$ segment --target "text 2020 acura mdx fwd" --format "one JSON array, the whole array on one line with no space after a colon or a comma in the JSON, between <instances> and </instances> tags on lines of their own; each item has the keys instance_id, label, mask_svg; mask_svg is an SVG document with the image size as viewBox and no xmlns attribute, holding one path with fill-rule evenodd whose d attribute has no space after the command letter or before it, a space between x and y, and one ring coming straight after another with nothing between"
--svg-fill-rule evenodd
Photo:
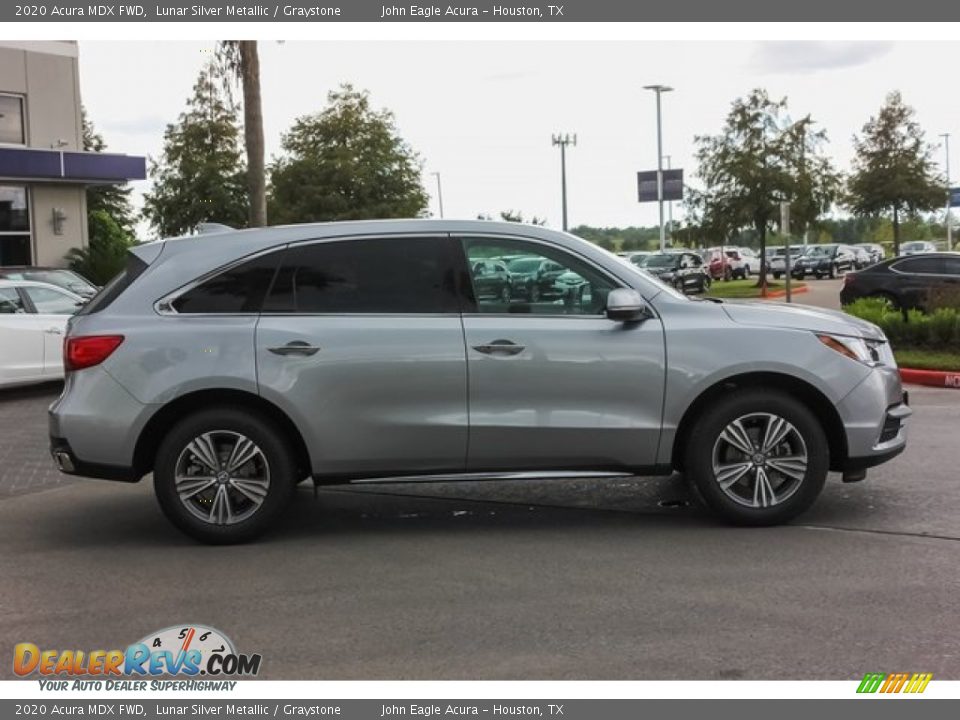
<instances>
[{"instance_id":1,"label":"text 2020 acura mdx fwd","mask_svg":"<svg viewBox=\"0 0 960 720\"><path fill-rule=\"evenodd\" d=\"M322 224L214 233L135 246L126 269L70 321L65 344L67 379L63 394L50 408L51 451L63 472L133 482L152 472L159 505L176 527L205 542L248 540L275 523L301 479L334 484L361 478L574 473L686 473L711 509L733 522L755 525L783 522L809 507L832 468L852 481L905 446L904 419L910 414L890 349L879 328L839 313L786 305L721 303L689 299L620 259L576 237L531 226L487 222L415 220ZM546 261L583 280L533 297L523 294L477 294L472 268L521 258Z\"/></svg>"}]
</instances>

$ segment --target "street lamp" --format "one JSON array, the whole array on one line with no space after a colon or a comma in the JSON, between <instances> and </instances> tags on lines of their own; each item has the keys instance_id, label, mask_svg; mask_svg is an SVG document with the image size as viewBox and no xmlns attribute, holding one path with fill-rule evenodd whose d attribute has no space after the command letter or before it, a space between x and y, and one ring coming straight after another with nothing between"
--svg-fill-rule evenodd
<instances>
[{"instance_id":1,"label":"street lamp","mask_svg":"<svg viewBox=\"0 0 960 720\"><path fill-rule=\"evenodd\" d=\"M661 103L661 95L666 92L670 92L674 88L661 84L647 85L643 89L650 90L656 93L657 129L657 145L658 167L657 180L659 215L660 241L660 251L664 253L666 245L664 218L663 193L663 163L662 140Z\"/></svg>"},{"instance_id":2,"label":"street lamp","mask_svg":"<svg viewBox=\"0 0 960 720\"><path fill-rule=\"evenodd\" d=\"M949 143L950 133L944 133L939 136L944 138L945 150L946 157L945 160L945 170L947 189L947 199L945 219L947 230L947 250L949 251L953 249L952 236L951 197L950 188L950 168Z\"/></svg>"},{"instance_id":3,"label":"street lamp","mask_svg":"<svg viewBox=\"0 0 960 720\"><path fill-rule=\"evenodd\" d=\"M668 235L673 244L673 228L674 230L672 207L673 203L672 200L668 202L668 221L667 219ZM671 155L665 155L666 167L667 171L671 169Z\"/></svg>"},{"instance_id":4,"label":"street lamp","mask_svg":"<svg viewBox=\"0 0 960 720\"><path fill-rule=\"evenodd\" d=\"M436 177L437 185L437 190L439 210L440 218L443 219L444 215L442 194L441 179L440 172L432 172L431 174Z\"/></svg>"},{"instance_id":5,"label":"street lamp","mask_svg":"<svg viewBox=\"0 0 960 720\"><path fill-rule=\"evenodd\" d=\"M552 136L552 146L560 146L561 154L561 172L562 206L562 228L565 233L568 228L567 197L566 172L565 159L565 152L568 145L576 146L577 138L576 134L556 134Z\"/></svg>"}]
</instances>

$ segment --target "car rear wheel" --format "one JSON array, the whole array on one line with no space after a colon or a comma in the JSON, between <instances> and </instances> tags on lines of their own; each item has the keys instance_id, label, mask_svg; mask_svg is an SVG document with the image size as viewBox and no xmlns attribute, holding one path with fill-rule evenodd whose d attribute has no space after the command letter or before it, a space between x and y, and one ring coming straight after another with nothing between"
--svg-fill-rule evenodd
<instances>
[{"instance_id":1,"label":"car rear wheel","mask_svg":"<svg viewBox=\"0 0 960 720\"><path fill-rule=\"evenodd\" d=\"M789 395L770 389L757 389L726 396L704 412L692 430L687 442L684 463L685 472L709 507L724 519L735 524L759 526L783 523L797 516L812 504L823 488L829 465L829 449L823 429L817 419L805 405Z\"/></svg>"},{"instance_id":2,"label":"car rear wheel","mask_svg":"<svg viewBox=\"0 0 960 720\"><path fill-rule=\"evenodd\" d=\"M272 526L290 501L297 479L293 455L282 435L272 424L246 412L230 408L217 408L199 412L180 421L165 437L159 449L154 470L155 493L163 513L177 528L195 539L212 544L240 543L254 539Z\"/></svg>"}]
</instances>

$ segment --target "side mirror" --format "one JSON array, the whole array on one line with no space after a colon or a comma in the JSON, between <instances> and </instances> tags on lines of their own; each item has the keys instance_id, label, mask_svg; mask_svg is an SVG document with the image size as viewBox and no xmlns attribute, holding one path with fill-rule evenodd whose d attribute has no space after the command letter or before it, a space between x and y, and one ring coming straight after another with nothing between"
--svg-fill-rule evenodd
<instances>
[{"instance_id":1,"label":"side mirror","mask_svg":"<svg viewBox=\"0 0 960 720\"><path fill-rule=\"evenodd\" d=\"M634 322L642 320L650 316L650 312L646 302L638 292L632 289L624 288L616 288L609 292L606 305L606 316L612 320L624 322Z\"/></svg>"}]
</instances>

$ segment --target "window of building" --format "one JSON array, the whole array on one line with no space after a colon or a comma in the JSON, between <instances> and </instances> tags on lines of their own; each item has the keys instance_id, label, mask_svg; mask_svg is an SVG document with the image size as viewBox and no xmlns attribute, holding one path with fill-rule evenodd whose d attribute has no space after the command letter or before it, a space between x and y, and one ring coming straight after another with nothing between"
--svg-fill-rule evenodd
<instances>
[{"instance_id":1,"label":"window of building","mask_svg":"<svg viewBox=\"0 0 960 720\"><path fill-rule=\"evenodd\" d=\"M26 139L24 129L23 99L19 96L9 95L0 95L0 144L25 144Z\"/></svg>"},{"instance_id":2,"label":"window of building","mask_svg":"<svg viewBox=\"0 0 960 720\"><path fill-rule=\"evenodd\" d=\"M25 186L14 186L0 185L0 266L27 265L31 264L31 248L30 221L27 190Z\"/></svg>"},{"instance_id":3,"label":"window of building","mask_svg":"<svg viewBox=\"0 0 960 720\"><path fill-rule=\"evenodd\" d=\"M445 238L394 237L322 242L291 248L286 253L263 312L276 312L322 314L345 313L391 314L459 312L449 240Z\"/></svg>"}]
</instances>

